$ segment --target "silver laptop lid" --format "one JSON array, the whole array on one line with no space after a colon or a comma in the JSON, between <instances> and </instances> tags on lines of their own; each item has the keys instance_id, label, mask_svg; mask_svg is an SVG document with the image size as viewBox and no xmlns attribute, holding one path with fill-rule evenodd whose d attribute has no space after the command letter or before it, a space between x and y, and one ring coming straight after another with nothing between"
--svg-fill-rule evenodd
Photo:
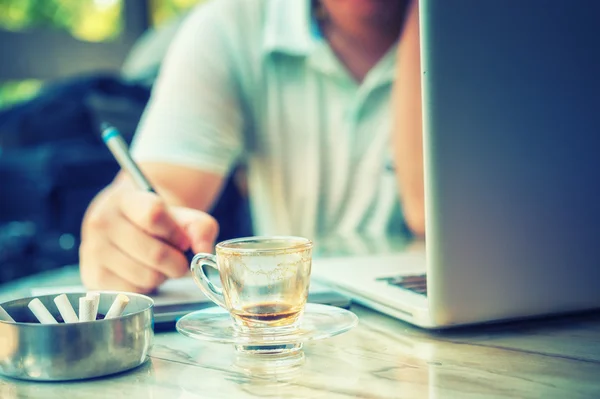
<instances>
[{"instance_id":1,"label":"silver laptop lid","mask_svg":"<svg viewBox=\"0 0 600 399\"><path fill-rule=\"evenodd\" d=\"M437 324L453 324L519 317L583 309L600 306L600 25L600 0L565 0L492 1L472 0L421 0L421 26L426 184L428 281L431 312Z\"/></svg>"}]
</instances>

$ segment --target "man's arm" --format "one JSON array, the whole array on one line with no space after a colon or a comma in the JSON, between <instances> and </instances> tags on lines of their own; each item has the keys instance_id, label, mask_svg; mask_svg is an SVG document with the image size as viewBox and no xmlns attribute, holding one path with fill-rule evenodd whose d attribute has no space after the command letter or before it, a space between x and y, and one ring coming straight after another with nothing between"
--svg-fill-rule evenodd
<instances>
[{"instance_id":1,"label":"man's arm","mask_svg":"<svg viewBox=\"0 0 600 399\"><path fill-rule=\"evenodd\" d=\"M424 190L423 171L421 81L420 66L419 21L418 0L413 0L402 36L398 48L398 58L396 74L396 84L393 90L393 99L394 129L392 133L392 144L397 173L398 185L405 219L408 226L414 234L421 236L425 234Z\"/></svg>"},{"instance_id":2,"label":"man's arm","mask_svg":"<svg viewBox=\"0 0 600 399\"><path fill-rule=\"evenodd\" d=\"M167 55L132 146L133 156L159 195L139 190L123 172L91 202L83 221L80 254L80 269L84 284L90 289L113 289L138 292L149 292L168 278L181 277L190 268L183 252L189 249L195 252L211 252L218 229L216 221L205 212L210 208L220 191L226 174L241 152L244 143L241 136L243 117L233 69L230 28L235 27L228 17L235 11L236 2L209 2L192 13L180 30Z\"/></svg>"},{"instance_id":3,"label":"man's arm","mask_svg":"<svg viewBox=\"0 0 600 399\"><path fill-rule=\"evenodd\" d=\"M168 205L190 208L206 212L210 210L219 195L225 180L221 174L211 172L168 163L148 162L144 162L139 165L158 193L165 201ZM121 172L118 177L119 180L128 177Z\"/></svg>"}]
</instances>

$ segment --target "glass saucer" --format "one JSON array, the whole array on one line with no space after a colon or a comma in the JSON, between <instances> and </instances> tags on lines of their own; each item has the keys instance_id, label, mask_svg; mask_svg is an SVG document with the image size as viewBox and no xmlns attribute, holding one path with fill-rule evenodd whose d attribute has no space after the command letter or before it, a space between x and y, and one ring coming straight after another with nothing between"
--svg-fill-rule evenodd
<instances>
[{"instance_id":1,"label":"glass saucer","mask_svg":"<svg viewBox=\"0 0 600 399\"><path fill-rule=\"evenodd\" d=\"M335 336L350 330L358 324L358 318L354 313L341 308L318 304L307 304L297 329L271 333L267 335L253 332L240 331L235 329L230 314L225 310L219 307L209 308L190 313L178 320L176 327L181 334L199 340L236 345L236 347L261 347L266 348L279 346L300 347L303 342L323 339Z\"/></svg>"}]
</instances>

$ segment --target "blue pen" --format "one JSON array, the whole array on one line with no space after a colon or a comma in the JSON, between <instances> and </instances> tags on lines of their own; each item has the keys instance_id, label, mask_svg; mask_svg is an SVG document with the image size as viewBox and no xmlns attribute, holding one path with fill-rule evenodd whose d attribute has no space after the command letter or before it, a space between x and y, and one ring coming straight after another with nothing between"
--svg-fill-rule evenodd
<instances>
[{"instance_id":1,"label":"blue pen","mask_svg":"<svg viewBox=\"0 0 600 399\"><path fill-rule=\"evenodd\" d=\"M117 129L103 122L101 129L102 131L102 139L109 149L119 164L122 170L129 174L136 185L141 189L149 192L156 193L156 192L133 159L130 154L127 144ZM194 255L193 250L189 249L183 253L190 263Z\"/></svg>"}]
</instances>

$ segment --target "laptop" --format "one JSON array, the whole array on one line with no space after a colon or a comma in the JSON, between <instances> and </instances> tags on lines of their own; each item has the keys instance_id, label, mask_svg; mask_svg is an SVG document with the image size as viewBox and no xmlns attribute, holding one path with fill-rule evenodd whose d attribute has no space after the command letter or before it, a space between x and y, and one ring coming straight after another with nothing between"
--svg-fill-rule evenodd
<instances>
[{"instance_id":1,"label":"laptop","mask_svg":"<svg viewBox=\"0 0 600 399\"><path fill-rule=\"evenodd\" d=\"M420 11L424 136L424 156L427 238L423 247L394 255L314 260L312 278L350 296L354 301L422 327L439 328L541 316L600 308L600 67L599 26L600 1L580 0L575 3L562 0L496 1L466 0L420 0Z\"/></svg>"}]
</instances>

